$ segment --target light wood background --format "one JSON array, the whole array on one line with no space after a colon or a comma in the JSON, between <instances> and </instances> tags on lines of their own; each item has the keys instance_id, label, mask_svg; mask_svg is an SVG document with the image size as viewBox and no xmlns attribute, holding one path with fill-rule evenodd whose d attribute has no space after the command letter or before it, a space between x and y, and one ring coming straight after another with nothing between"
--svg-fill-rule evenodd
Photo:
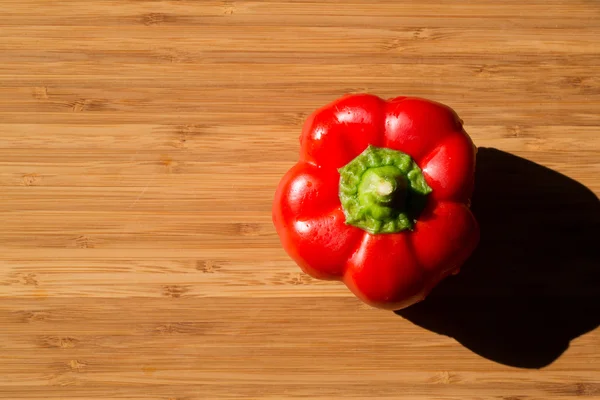
<instances>
[{"instance_id":1,"label":"light wood background","mask_svg":"<svg viewBox=\"0 0 600 400\"><path fill-rule=\"evenodd\" d=\"M280 177L297 160L299 128L310 111L348 92L369 92L385 97L401 95L424 96L450 105L459 113L477 146L496 148L555 170L600 194L600 2L592 0L479 1L307 0L198 1L110 0L87 1L0 0L0 399L150 399L154 400L336 398L447 400L480 399L529 400L600 398L600 332L593 329L574 337L564 354L538 368L524 368L482 356L451 337L421 326L393 313L371 309L359 303L340 283L314 281L302 274L281 249L271 221L271 199Z\"/></svg>"}]
</instances>

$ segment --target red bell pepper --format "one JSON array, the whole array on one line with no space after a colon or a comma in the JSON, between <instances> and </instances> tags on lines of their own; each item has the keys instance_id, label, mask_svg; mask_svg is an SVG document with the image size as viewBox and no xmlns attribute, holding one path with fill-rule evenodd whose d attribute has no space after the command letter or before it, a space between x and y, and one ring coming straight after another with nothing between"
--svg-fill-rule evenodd
<instances>
[{"instance_id":1,"label":"red bell pepper","mask_svg":"<svg viewBox=\"0 0 600 400\"><path fill-rule=\"evenodd\" d=\"M456 274L479 243L479 226L469 208L474 182L476 147L463 128L462 121L450 107L422 98L400 97L387 100L368 94L346 95L315 111L305 122L300 139L301 150L298 162L283 176L275 193L272 218L283 248L305 273L317 279L342 281L362 301L374 307L391 310L404 308L424 299L439 282L450 274Z\"/></svg>"}]
</instances>

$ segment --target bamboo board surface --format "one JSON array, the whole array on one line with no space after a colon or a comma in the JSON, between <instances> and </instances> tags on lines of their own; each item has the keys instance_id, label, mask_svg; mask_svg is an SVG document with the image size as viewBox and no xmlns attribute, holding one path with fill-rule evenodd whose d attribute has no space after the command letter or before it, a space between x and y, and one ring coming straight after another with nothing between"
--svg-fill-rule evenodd
<instances>
[{"instance_id":1,"label":"bamboo board surface","mask_svg":"<svg viewBox=\"0 0 600 400\"><path fill-rule=\"evenodd\" d=\"M154 400L339 398L441 400L486 399L521 400L600 398L599 261L597 252L600 179L600 3L593 0L506 1L280 0L227 1L1 0L0 23L0 399L149 399ZM271 202L277 182L298 157L298 135L308 113L349 92L368 92L385 97L414 94L453 106L480 150L473 208L482 226L482 243L461 274L445 283L422 305L396 314L362 306L340 283L316 281L301 273L281 248L271 222Z\"/></svg>"}]
</instances>

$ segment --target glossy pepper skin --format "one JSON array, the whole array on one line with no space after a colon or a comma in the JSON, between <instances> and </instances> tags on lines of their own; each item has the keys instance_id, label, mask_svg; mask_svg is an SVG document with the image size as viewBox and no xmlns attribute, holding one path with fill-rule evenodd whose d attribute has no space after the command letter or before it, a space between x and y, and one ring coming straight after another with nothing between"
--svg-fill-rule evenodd
<instances>
[{"instance_id":1,"label":"glossy pepper skin","mask_svg":"<svg viewBox=\"0 0 600 400\"><path fill-rule=\"evenodd\" d=\"M374 307L391 310L402 309L424 299L434 286L450 274L456 274L479 243L479 226L469 208L474 182L476 147L462 126L462 122L452 109L442 104L421 98L399 97L388 100L369 94L346 95L315 111L305 122L300 139L300 159L281 179L274 197L272 218L283 248L304 272L317 279L342 281L362 301Z\"/></svg>"}]
</instances>

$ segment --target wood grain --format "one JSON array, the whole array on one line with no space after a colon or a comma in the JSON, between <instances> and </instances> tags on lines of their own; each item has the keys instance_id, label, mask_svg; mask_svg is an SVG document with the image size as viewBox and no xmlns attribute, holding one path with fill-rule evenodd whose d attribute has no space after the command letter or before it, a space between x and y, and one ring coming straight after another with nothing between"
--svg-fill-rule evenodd
<instances>
[{"instance_id":1,"label":"wood grain","mask_svg":"<svg viewBox=\"0 0 600 400\"><path fill-rule=\"evenodd\" d=\"M0 399L150 399L154 400L336 398L440 400L487 399L522 400L600 398L600 333L595 315L599 298L597 276L597 198L600 188L600 3L593 0L475 1L311 0L195 1L116 0L82 1L2 0L0 22ZM401 95L424 96L453 106L478 146L495 148L556 171L532 173L547 190L566 187L561 199L574 195L571 209L547 205L533 194L509 205L518 213L519 203L543 211L531 222L538 228L550 221L548 213L580 243L551 243L547 251L573 270L583 264L587 286L558 271L548 274L567 283L561 317L548 312L542 325L560 321L560 329L578 326L561 345L568 346L533 368L506 362L477 347L478 329L468 340L422 321L422 315L397 315L363 306L340 283L316 281L302 274L281 249L270 216L272 195L280 178L297 159L299 130L308 113L345 93L369 92L385 97ZM497 236L496 246L533 264L537 258L553 265L538 243L528 248L539 252L527 259L526 232ZM474 291L470 303L485 304L486 294ZM515 340L483 331L491 341ZM498 288L505 303L515 298L504 288ZM543 292L543 277L527 287ZM472 264L486 263L485 250ZM540 339L552 337L554 328L542 332ZM460 295L449 299L464 307Z\"/></svg>"}]
</instances>

